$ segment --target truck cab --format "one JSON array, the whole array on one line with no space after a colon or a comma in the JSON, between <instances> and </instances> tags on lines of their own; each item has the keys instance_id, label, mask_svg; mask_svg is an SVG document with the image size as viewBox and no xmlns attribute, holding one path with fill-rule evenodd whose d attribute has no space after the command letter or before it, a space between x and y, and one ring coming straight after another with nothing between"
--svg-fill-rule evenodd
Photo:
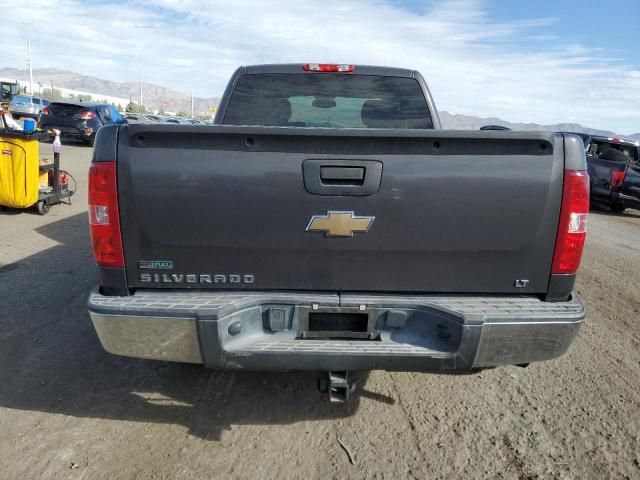
<instances>
[{"instance_id":1,"label":"truck cab","mask_svg":"<svg viewBox=\"0 0 640 480\"><path fill-rule=\"evenodd\" d=\"M20 93L20 88L18 82L8 82L2 81L0 84L0 103L5 104L9 104L14 97Z\"/></svg>"}]
</instances>

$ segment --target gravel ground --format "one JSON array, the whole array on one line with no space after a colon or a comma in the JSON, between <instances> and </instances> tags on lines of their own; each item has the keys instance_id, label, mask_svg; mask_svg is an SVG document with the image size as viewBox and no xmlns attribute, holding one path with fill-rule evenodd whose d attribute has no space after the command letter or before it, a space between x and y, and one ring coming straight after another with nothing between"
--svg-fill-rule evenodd
<instances>
[{"instance_id":1,"label":"gravel ground","mask_svg":"<svg viewBox=\"0 0 640 480\"><path fill-rule=\"evenodd\" d=\"M28 211L0 212L0 479L54 478L86 479L325 478L640 478L640 212L631 211L618 215L602 210L591 215L589 239L577 287L588 307L587 320L569 353L560 359L529 366L500 368L469 376L374 372L362 376L358 398L348 405L331 405L316 390L313 375L208 371L200 367L115 357L103 352L86 312L85 301L90 288L97 283L88 240L86 212L86 174L92 151L86 147L65 145L62 164L78 179L80 188L72 206L58 205L45 218Z\"/></svg>"}]
</instances>

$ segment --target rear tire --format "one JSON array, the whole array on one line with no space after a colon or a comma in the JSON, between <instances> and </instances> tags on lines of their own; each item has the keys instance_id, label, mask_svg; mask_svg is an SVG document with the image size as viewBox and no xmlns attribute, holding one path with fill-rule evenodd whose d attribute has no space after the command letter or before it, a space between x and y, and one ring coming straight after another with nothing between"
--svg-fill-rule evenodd
<instances>
[{"instance_id":1,"label":"rear tire","mask_svg":"<svg viewBox=\"0 0 640 480\"><path fill-rule=\"evenodd\" d=\"M39 201L37 205L38 213L41 215L45 215L49 212L50 208L49 204L45 201Z\"/></svg>"}]
</instances>

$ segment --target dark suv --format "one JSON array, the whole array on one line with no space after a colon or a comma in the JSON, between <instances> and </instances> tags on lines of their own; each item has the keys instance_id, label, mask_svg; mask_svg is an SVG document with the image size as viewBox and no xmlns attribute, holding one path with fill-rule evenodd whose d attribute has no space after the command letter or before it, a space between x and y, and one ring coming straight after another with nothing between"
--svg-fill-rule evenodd
<instances>
[{"instance_id":1,"label":"dark suv","mask_svg":"<svg viewBox=\"0 0 640 480\"><path fill-rule=\"evenodd\" d=\"M56 129L60 131L63 138L74 138L82 140L93 146L97 130L105 125L126 123L124 118L113 105L88 102L52 102L48 107L42 110L40 120L38 125L40 129L46 130Z\"/></svg>"}]
</instances>

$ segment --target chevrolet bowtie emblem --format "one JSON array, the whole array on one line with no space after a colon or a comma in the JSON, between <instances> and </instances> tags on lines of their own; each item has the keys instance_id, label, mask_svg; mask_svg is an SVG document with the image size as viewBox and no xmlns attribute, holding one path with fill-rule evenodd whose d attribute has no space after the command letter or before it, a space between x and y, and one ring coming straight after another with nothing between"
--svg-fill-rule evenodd
<instances>
[{"instance_id":1,"label":"chevrolet bowtie emblem","mask_svg":"<svg viewBox=\"0 0 640 480\"><path fill-rule=\"evenodd\" d=\"M342 211L330 211L325 215L313 215L305 231L318 232L325 232L326 236L348 237L352 237L354 232L367 232L376 218L372 216L355 216L353 211L346 212Z\"/></svg>"}]
</instances>

